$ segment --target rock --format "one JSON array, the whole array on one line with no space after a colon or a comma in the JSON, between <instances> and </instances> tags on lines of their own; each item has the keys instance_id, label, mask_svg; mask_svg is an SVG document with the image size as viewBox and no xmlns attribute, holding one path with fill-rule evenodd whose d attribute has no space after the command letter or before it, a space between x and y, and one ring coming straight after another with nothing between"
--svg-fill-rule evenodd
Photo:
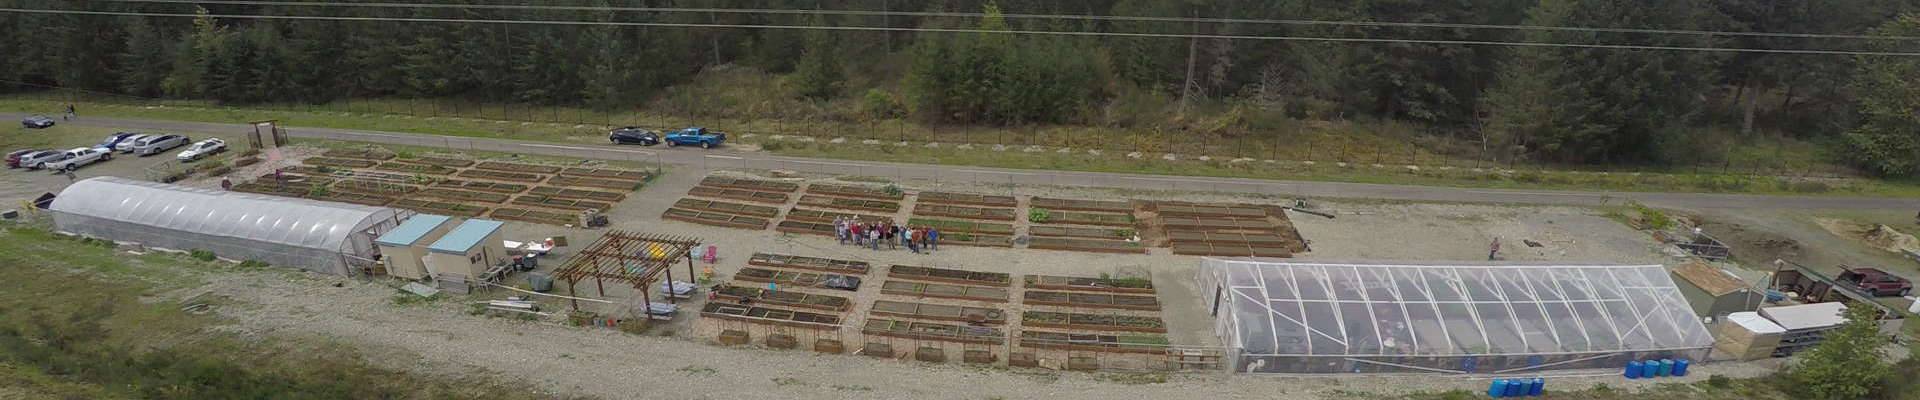
<instances>
[{"instance_id":1,"label":"rock","mask_svg":"<svg viewBox=\"0 0 1920 400\"><path fill-rule=\"evenodd\" d=\"M1176 161L1179 159L1178 155L1172 153L1168 153L1160 157L1164 160L1169 161Z\"/></svg>"},{"instance_id":2,"label":"rock","mask_svg":"<svg viewBox=\"0 0 1920 400\"><path fill-rule=\"evenodd\" d=\"M1143 158L1143 154L1139 152L1128 152L1127 157L1135 159Z\"/></svg>"},{"instance_id":3,"label":"rock","mask_svg":"<svg viewBox=\"0 0 1920 400\"><path fill-rule=\"evenodd\" d=\"M999 144L997 144L992 147L992 151L1000 152L1007 150L1007 146Z\"/></svg>"},{"instance_id":4,"label":"rock","mask_svg":"<svg viewBox=\"0 0 1920 400\"><path fill-rule=\"evenodd\" d=\"M1229 161L1231 163L1242 163L1255 161L1255 159L1242 157L1243 158L1236 158Z\"/></svg>"},{"instance_id":5,"label":"rock","mask_svg":"<svg viewBox=\"0 0 1920 400\"><path fill-rule=\"evenodd\" d=\"M1406 165L1405 168L1410 171L1418 171L1421 169L1417 166L1413 165Z\"/></svg>"},{"instance_id":6,"label":"rock","mask_svg":"<svg viewBox=\"0 0 1920 400\"><path fill-rule=\"evenodd\" d=\"M964 143L957 146L955 147L958 149L965 150L969 150L973 148L973 145L968 143Z\"/></svg>"},{"instance_id":7,"label":"rock","mask_svg":"<svg viewBox=\"0 0 1920 400\"><path fill-rule=\"evenodd\" d=\"M837 137L828 141L829 143L833 143L837 144L839 143L843 143L847 140L846 139L842 137Z\"/></svg>"},{"instance_id":8,"label":"rock","mask_svg":"<svg viewBox=\"0 0 1920 400\"><path fill-rule=\"evenodd\" d=\"M895 146L900 147L904 147L909 145L909 142L905 141L900 141L895 144Z\"/></svg>"},{"instance_id":9,"label":"rock","mask_svg":"<svg viewBox=\"0 0 1920 400\"><path fill-rule=\"evenodd\" d=\"M1202 161L1208 161L1212 160L1212 157L1204 155L1197 157L1197 160Z\"/></svg>"},{"instance_id":10,"label":"rock","mask_svg":"<svg viewBox=\"0 0 1920 400\"><path fill-rule=\"evenodd\" d=\"M1086 151L1088 155L1097 156L1099 156L1103 154L1101 150L1095 149L1090 149Z\"/></svg>"},{"instance_id":11,"label":"rock","mask_svg":"<svg viewBox=\"0 0 1920 400\"><path fill-rule=\"evenodd\" d=\"M757 134L751 133L746 133L741 135L742 138L752 138L757 136Z\"/></svg>"},{"instance_id":12,"label":"rock","mask_svg":"<svg viewBox=\"0 0 1920 400\"><path fill-rule=\"evenodd\" d=\"M1035 145L1031 145L1026 147L1021 151L1027 153L1032 153L1044 151L1043 147Z\"/></svg>"},{"instance_id":13,"label":"rock","mask_svg":"<svg viewBox=\"0 0 1920 400\"><path fill-rule=\"evenodd\" d=\"M783 140L785 137L785 135L781 135L775 134L777 135L771 135L769 138L772 140Z\"/></svg>"},{"instance_id":14,"label":"rock","mask_svg":"<svg viewBox=\"0 0 1920 400\"><path fill-rule=\"evenodd\" d=\"M575 129L585 129L586 127L586 125L582 124L577 124L572 127Z\"/></svg>"},{"instance_id":15,"label":"rock","mask_svg":"<svg viewBox=\"0 0 1920 400\"><path fill-rule=\"evenodd\" d=\"M876 145L880 144L880 141L873 139L866 139L868 140L864 140L860 143L870 145Z\"/></svg>"},{"instance_id":16,"label":"rock","mask_svg":"<svg viewBox=\"0 0 1920 400\"><path fill-rule=\"evenodd\" d=\"M1057 150L1056 153L1063 154L1067 154L1072 152L1071 148L1064 147Z\"/></svg>"},{"instance_id":17,"label":"rock","mask_svg":"<svg viewBox=\"0 0 1920 400\"><path fill-rule=\"evenodd\" d=\"M1345 162L1337 162L1336 165L1343 168L1349 167L1349 164Z\"/></svg>"},{"instance_id":18,"label":"rock","mask_svg":"<svg viewBox=\"0 0 1920 400\"><path fill-rule=\"evenodd\" d=\"M1317 163L1313 161L1303 161L1301 162L1303 165L1312 166L1317 164Z\"/></svg>"}]
</instances>

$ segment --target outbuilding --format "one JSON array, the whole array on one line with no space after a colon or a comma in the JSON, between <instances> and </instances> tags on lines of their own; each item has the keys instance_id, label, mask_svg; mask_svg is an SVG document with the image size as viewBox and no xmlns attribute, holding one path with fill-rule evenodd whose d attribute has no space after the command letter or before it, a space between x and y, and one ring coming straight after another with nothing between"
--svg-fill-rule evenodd
<instances>
[{"instance_id":1,"label":"outbuilding","mask_svg":"<svg viewBox=\"0 0 1920 400\"><path fill-rule=\"evenodd\" d=\"M378 246L389 275L410 280L421 280L429 277L423 259L428 253L427 246L442 237L454 226L449 216L426 214L418 214L408 219L397 227L376 239L375 242Z\"/></svg>"},{"instance_id":2,"label":"outbuilding","mask_svg":"<svg viewBox=\"0 0 1920 400\"><path fill-rule=\"evenodd\" d=\"M393 228L411 212L386 208L205 189L111 177L95 177L70 184L50 204L57 231L180 251L204 250L226 259L250 260L332 274L347 275L372 264L377 250L373 239Z\"/></svg>"},{"instance_id":3,"label":"outbuilding","mask_svg":"<svg viewBox=\"0 0 1920 400\"><path fill-rule=\"evenodd\" d=\"M1694 261L1682 264L1672 269L1671 273L1675 278L1678 287L1696 314L1717 319L1732 313L1754 311L1764 303L1764 294L1748 285L1745 280L1727 271L1704 262Z\"/></svg>"},{"instance_id":4,"label":"outbuilding","mask_svg":"<svg viewBox=\"0 0 1920 400\"><path fill-rule=\"evenodd\" d=\"M509 256L501 239L503 222L483 219L468 219L452 229L429 246L425 261L427 271L436 279L454 279L471 282L484 276L488 269L507 260Z\"/></svg>"}]
</instances>

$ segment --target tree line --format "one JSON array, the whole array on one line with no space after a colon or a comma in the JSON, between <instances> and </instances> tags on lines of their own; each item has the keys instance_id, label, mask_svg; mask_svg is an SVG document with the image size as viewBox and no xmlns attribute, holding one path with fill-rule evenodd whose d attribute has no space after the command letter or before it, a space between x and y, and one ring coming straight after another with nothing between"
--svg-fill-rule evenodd
<instances>
[{"instance_id":1,"label":"tree line","mask_svg":"<svg viewBox=\"0 0 1920 400\"><path fill-rule=\"evenodd\" d=\"M232 19L0 13L0 79L8 91L50 85L141 96L214 100L225 103L296 102L319 103L352 98L409 97L633 109L717 66L752 68L782 77L794 96L812 101L848 101L882 118L902 117L938 124L1191 125L1214 114L1274 116L1299 120L1378 120L1414 124L1434 133L1479 141L1492 151L1552 163L1670 163L1685 159L1712 139L1743 141L1787 139L1830 143L1870 171L1888 175L1914 174L1920 132L1892 120L1913 117L1909 103L1874 98L1901 95L1908 57L1511 46L1398 42L1376 43L1164 37L1103 37L981 33L893 32L634 26ZM1911 2L1730 0L1362 0L1335 2L1304 0L858 0L574 1L525 3L543 5L914 11L984 13L985 17L527 9L326 7L78 1L51 5L29 0L0 0L9 7L138 12L824 26L1060 31L1639 45L1645 46L1913 51L1916 41L1635 32L1030 18L1036 14L1521 25L1702 31L1902 35ZM501 4L474 0L451 0L443 3ZM1229 134L1268 134L1256 128Z\"/></svg>"}]
</instances>

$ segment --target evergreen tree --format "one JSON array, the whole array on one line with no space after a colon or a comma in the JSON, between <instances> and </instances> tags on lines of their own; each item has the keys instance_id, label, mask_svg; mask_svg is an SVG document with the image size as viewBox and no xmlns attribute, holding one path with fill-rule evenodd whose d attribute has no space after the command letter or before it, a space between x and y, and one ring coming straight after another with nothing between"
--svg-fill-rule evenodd
<instances>
[{"instance_id":1,"label":"evergreen tree","mask_svg":"<svg viewBox=\"0 0 1920 400\"><path fill-rule=\"evenodd\" d=\"M806 32L805 49L795 73L795 81L798 87L798 92L801 96L814 99L827 99L837 96L840 92L845 79L845 72L836 53L833 35L823 30L811 30Z\"/></svg>"},{"instance_id":2,"label":"evergreen tree","mask_svg":"<svg viewBox=\"0 0 1920 400\"><path fill-rule=\"evenodd\" d=\"M1920 76L1920 58L1893 56L1861 56L1852 88L1858 93L1857 105L1864 119L1862 124L1843 135L1852 161L1868 171L1885 176L1910 176L1920 171L1920 86L1913 83L1913 77ZM1920 16L1906 15L1879 28L1875 33L1887 36L1920 36ZM1906 46L1882 45L1881 50L1898 50Z\"/></svg>"},{"instance_id":3,"label":"evergreen tree","mask_svg":"<svg viewBox=\"0 0 1920 400\"><path fill-rule=\"evenodd\" d=\"M1793 391L1811 400L1847 400L1868 398L1870 394L1878 393L1882 382L1892 373L1884 357L1882 348L1888 340L1880 334L1876 308L1868 305L1851 305L1845 311L1846 322L1838 329L1825 334L1821 342L1804 354L1788 376Z\"/></svg>"}]
</instances>

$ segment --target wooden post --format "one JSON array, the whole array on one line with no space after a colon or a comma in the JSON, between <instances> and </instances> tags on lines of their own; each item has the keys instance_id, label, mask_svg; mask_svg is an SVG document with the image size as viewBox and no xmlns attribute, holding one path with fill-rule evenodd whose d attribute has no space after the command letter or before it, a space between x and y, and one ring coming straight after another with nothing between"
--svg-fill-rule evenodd
<instances>
[{"instance_id":1,"label":"wooden post","mask_svg":"<svg viewBox=\"0 0 1920 400\"><path fill-rule=\"evenodd\" d=\"M651 314L650 290L645 283L643 283L639 285L643 294L642 296L644 308L642 311L643 318L646 318L650 324Z\"/></svg>"},{"instance_id":2,"label":"wooden post","mask_svg":"<svg viewBox=\"0 0 1920 400\"><path fill-rule=\"evenodd\" d=\"M671 272L671 268L663 266L663 270L666 278L665 282L666 284L665 291L668 295L669 302L673 304L677 304L677 299L674 292L674 280Z\"/></svg>"},{"instance_id":3,"label":"wooden post","mask_svg":"<svg viewBox=\"0 0 1920 400\"><path fill-rule=\"evenodd\" d=\"M599 294L601 297L605 297L603 278L596 274L596 285L598 289Z\"/></svg>"},{"instance_id":4,"label":"wooden post","mask_svg":"<svg viewBox=\"0 0 1920 400\"><path fill-rule=\"evenodd\" d=\"M574 279L568 279L569 287L569 297L573 297L577 294L574 289L576 283ZM579 311L578 303L578 299L570 299L573 311Z\"/></svg>"}]
</instances>

